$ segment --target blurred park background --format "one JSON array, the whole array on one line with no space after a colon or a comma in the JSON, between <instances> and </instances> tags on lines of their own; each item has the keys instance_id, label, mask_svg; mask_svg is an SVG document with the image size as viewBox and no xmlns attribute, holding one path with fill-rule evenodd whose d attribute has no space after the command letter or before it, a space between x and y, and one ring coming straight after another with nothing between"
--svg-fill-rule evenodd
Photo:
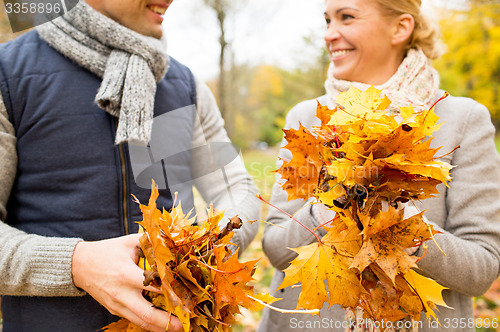
<instances>
[{"instance_id":1,"label":"blurred park background","mask_svg":"<svg viewBox=\"0 0 500 332\"><path fill-rule=\"evenodd\" d=\"M263 197L268 200L275 177L273 172L286 114L295 104L303 100L316 98L324 94L323 85L329 61L323 42L324 22L323 16L324 0L175 0L165 16L164 27L170 54L190 67L196 75L207 83L214 93L226 123L226 128L232 140L241 148L246 166L253 177ZM441 75L442 87L451 94L472 97L489 108L495 127L500 127L500 0L429 0L424 2L425 10L440 25L446 52L434 65ZM244 254L243 260L260 259L255 286L259 291L267 291L274 270L263 254L260 242L265 223L261 223L259 235ZM483 297L476 299L476 317L500 320L500 281L498 280ZM0 9L0 43L12 39L19 34L12 34L2 2ZM245 312L236 331L254 331L261 313ZM500 328L484 328L480 331L500 331ZM262 205L262 215L266 216L267 206ZM497 147L500 148L500 135L497 139Z\"/></svg>"}]
</instances>

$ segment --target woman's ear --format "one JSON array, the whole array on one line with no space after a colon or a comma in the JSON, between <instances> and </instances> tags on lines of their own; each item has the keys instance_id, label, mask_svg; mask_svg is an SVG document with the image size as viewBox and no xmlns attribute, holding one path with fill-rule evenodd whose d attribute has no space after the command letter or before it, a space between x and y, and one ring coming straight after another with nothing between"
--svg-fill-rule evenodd
<instances>
[{"instance_id":1,"label":"woman's ear","mask_svg":"<svg viewBox=\"0 0 500 332\"><path fill-rule=\"evenodd\" d=\"M413 16L409 14L405 13L400 15L394 20L392 41L393 45L400 45L408 41L412 34L414 29L415 23Z\"/></svg>"}]
</instances>

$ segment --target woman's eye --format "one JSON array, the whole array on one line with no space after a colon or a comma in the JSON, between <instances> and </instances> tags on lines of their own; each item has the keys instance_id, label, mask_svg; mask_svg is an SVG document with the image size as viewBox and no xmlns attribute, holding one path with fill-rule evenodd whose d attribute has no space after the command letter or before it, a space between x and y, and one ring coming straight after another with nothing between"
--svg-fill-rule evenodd
<instances>
[{"instance_id":1,"label":"woman's eye","mask_svg":"<svg viewBox=\"0 0 500 332\"><path fill-rule=\"evenodd\" d=\"M346 20L353 19L354 17L354 16L347 14L342 14L341 18L343 19L341 20Z\"/></svg>"},{"instance_id":2,"label":"woman's eye","mask_svg":"<svg viewBox=\"0 0 500 332\"><path fill-rule=\"evenodd\" d=\"M330 24L331 20L329 18L325 18L326 25L328 26Z\"/></svg>"}]
</instances>

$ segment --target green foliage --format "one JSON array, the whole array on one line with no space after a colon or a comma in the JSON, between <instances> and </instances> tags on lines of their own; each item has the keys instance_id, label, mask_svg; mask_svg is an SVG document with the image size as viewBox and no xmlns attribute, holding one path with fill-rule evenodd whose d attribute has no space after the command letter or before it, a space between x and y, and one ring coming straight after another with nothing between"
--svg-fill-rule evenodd
<instances>
[{"instance_id":1,"label":"green foliage","mask_svg":"<svg viewBox=\"0 0 500 332\"><path fill-rule=\"evenodd\" d=\"M473 98L486 106L490 110L494 122L496 126L500 125L500 3L496 1L470 0L470 11L447 11L442 13L443 18L440 23L443 38L448 50L442 58L434 62L434 66L440 71L442 87L454 95L467 96Z\"/></svg>"}]
</instances>

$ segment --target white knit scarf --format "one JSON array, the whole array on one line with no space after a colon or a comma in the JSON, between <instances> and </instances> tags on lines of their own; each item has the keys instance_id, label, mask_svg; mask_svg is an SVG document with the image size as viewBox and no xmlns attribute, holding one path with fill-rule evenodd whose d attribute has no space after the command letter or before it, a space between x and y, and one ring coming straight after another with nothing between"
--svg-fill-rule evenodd
<instances>
[{"instance_id":1,"label":"white knit scarf","mask_svg":"<svg viewBox=\"0 0 500 332\"><path fill-rule=\"evenodd\" d=\"M410 49L405 58L393 76L385 83L374 87L382 91L392 102L391 107L407 106L411 103L415 108L420 110L431 107L434 101L439 88L440 79L438 73L431 65L429 60L421 50L414 49ZM334 103L338 94L341 92L347 91L351 85L363 91L369 88L370 85L358 82L353 82L337 79L333 75L334 66L331 62L325 84L325 88L328 95Z\"/></svg>"},{"instance_id":2,"label":"white knit scarf","mask_svg":"<svg viewBox=\"0 0 500 332\"><path fill-rule=\"evenodd\" d=\"M166 41L142 35L123 26L90 7L84 0L80 0L78 4L63 16L38 26L37 30L43 40L59 52L79 65L103 79L95 99L96 103L103 109L119 119L115 140L116 144L126 141L132 141L143 144L147 144L151 135L153 112L157 84L164 76L169 66L169 58L166 52Z\"/></svg>"}]
</instances>

